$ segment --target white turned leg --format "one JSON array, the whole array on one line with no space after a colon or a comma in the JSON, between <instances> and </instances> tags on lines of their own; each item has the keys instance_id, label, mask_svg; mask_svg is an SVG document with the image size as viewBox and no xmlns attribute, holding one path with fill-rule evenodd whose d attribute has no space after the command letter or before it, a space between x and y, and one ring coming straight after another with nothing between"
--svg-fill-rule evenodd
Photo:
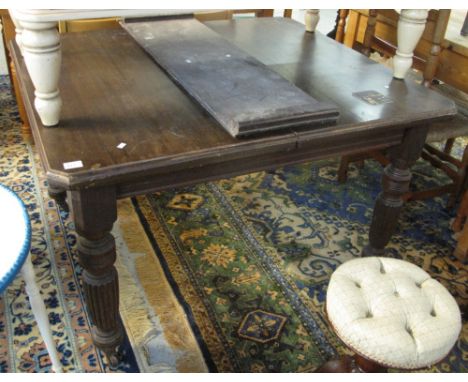
<instances>
[{"instance_id":1,"label":"white turned leg","mask_svg":"<svg viewBox=\"0 0 468 382\"><path fill-rule=\"evenodd\" d=\"M411 68L413 60L413 53L424 31L428 14L428 10L421 9L413 10L402 9L399 18L397 32L398 47L395 56L393 57L394 77L399 79L403 79L410 68Z\"/></svg>"},{"instance_id":2,"label":"white turned leg","mask_svg":"<svg viewBox=\"0 0 468 382\"><path fill-rule=\"evenodd\" d=\"M56 350L56 346L52 336L52 334L45 306L35 280L35 275L32 263L29 255L22 268L22 273L26 286L26 291L29 297L30 304L41 334L49 354L52 364L53 370L57 373L62 371L61 363Z\"/></svg>"},{"instance_id":3,"label":"white turned leg","mask_svg":"<svg viewBox=\"0 0 468 382\"><path fill-rule=\"evenodd\" d=\"M318 9L308 9L310 10L306 10L305 17L306 32L314 32L320 19L320 14Z\"/></svg>"},{"instance_id":4,"label":"white turned leg","mask_svg":"<svg viewBox=\"0 0 468 382\"><path fill-rule=\"evenodd\" d=\"M30 76L35 88L35 108L44 126L53 126L58 124L59 120L62 103L58 88L58 84L60 72L61 62L60 37L57 28L57 22L46 22L38 23L19 21L22 28L21 43L23 50L23 55Z\"/></svg>"}]
</instances>

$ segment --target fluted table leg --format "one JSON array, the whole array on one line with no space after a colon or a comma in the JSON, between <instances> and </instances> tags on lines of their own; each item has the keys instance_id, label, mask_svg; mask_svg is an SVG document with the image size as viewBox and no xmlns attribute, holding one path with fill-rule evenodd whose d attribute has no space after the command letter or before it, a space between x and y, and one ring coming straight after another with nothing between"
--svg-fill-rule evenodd
<instances>
[{"instance_id":1,"label":"fluted table leg","mask_svg":"<svg viewBox=\"0 0 468 382\"><path fill-rule=\"evenodd\" d=\"M402 196L408 191L411 178L410 166L414 164L419 157L425 142L427 133L427 126L419 126L407 130L401 144L390 151L391 163L385 168L382 181L383 190L378 196L374 207L374 211L369 233L369 243L363 250L362 256L382 256L385 248L396 229L399 215L404 203Z\"/></svg>"},{"instance_id":2,"label":"fluted table leg","mask_svg":"<svg viewBox=\"0 0 468 382\"><path fill-rule=\"evenodd\" d=\"M78 248L79 260L84 270L82 280L87 306L94 324L92 333L94 344L105 353L112 367L116 367L119 361L118 356L118 349L123 340L123 329L121 325L119 313L119 295L118 276L114 263L116 258L115 241L110 232L117 217L115 189L110 188L92 189L71 191L71 205L78 237Z\"/></svg>"}]
</instances>

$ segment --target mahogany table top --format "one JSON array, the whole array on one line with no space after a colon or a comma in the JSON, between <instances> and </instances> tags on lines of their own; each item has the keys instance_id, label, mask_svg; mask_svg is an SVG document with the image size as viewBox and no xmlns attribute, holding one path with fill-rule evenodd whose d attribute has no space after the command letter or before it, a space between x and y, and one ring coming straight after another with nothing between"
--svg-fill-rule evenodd
<instances>
[{"instance_id":1,"label":"mahogany table top","mask_svg":"<svg viewBox=\"0 0 468 382\"><path fill-rule=\"evenodd\" d=\"M341 115L336 125L311 129L292 128L285 132L247 139L234 139L218 123L171 81L167 76L124 30L106 30L62 35L63 60L60 87L64 103L60 125L52 128L43 127L33 107L33 88L17 46L12 43L13 54L35 141L41 155L49 180L67 189L110 185L115 186L120 197L163 188L234 175L297 162L400 144L405 128L453 116L457 113L453 102L430 90L409 80L394 80L390 70L360 54L320 34L305 32L304 26L289 19L277 18L256 18L207 22L209 27L298 86L318 100L330 102L338 106ZM65 163L82 161L83 167L65 170Z\"/></svg>"}]
</instances>

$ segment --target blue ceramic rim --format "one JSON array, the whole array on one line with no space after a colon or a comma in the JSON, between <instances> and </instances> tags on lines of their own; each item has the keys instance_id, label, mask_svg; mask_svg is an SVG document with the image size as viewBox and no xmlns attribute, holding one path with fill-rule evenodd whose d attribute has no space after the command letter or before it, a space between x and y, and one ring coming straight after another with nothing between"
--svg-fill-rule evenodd
<instances>
[{"instance_id":1,"label":"blue ceramic rim","mask_svg":"<svg viewBox=\"0 0 468 382\"><path fill-rule=\"evenodd\" d=\"M26 230L24 243L16 260L12 267L0 281L0 295L4 291L9 284L13 281L22 267L29 254L31 243L31 225L25 204L17 194L7 187L1 184L0 183L0 187L5 190L18 200L22 208L23 218L26 224Z\"/></svg>"}]
</instances>

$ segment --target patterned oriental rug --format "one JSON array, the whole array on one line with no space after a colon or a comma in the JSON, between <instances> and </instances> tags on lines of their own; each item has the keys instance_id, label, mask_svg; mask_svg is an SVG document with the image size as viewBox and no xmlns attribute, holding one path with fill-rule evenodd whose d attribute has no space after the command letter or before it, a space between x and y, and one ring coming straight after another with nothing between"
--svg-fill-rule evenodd
<instances>
[{"instance_id":1,"label":"patterned oriental rug","mask_svg":"<svg viewBox=\"0 0 468 382\"><path fill-rule=\"evenodd\" d=\"M381 166L368 160L363 168L351 167L347 184L339 185L336 179L338 159L293 166L119 201L118 216L113 232L116 237L121 298L121 315L126 331L124 358L117 371L122 372L303 372L312 371L329 358L348 351L330 329L324 314L324 305L329 277L338 265L359 255L366 240L374 201L380 189ZM84 303L80 282L81 268L77 262L76 235L71 217L48 197L46 180L35 148L24 141L19 132L20 125L15 102L11 94L8 77L2 77L0 83L0 182L13 189L27 205L33 226L32 259L65 371L110 372L104 356L93 346L90 335L90 318ZM399 228L388 249L388 256L405 259L422 267L449 289L465 313L468 305L468 273L466 268L452 256L455 241L449 229L454 210L445 208L446 197L422 202L411 202L404 207ZM0 372L50 371L50 361L27 300L22 279L18 277L0 298ZM440 372L468 372L468 323L465 315L463 330L455 347L442 362L423 371ZM415 167L413 187L420 188L447 181L444 175L420 160Z\"/></svg>"}]
</instances>

